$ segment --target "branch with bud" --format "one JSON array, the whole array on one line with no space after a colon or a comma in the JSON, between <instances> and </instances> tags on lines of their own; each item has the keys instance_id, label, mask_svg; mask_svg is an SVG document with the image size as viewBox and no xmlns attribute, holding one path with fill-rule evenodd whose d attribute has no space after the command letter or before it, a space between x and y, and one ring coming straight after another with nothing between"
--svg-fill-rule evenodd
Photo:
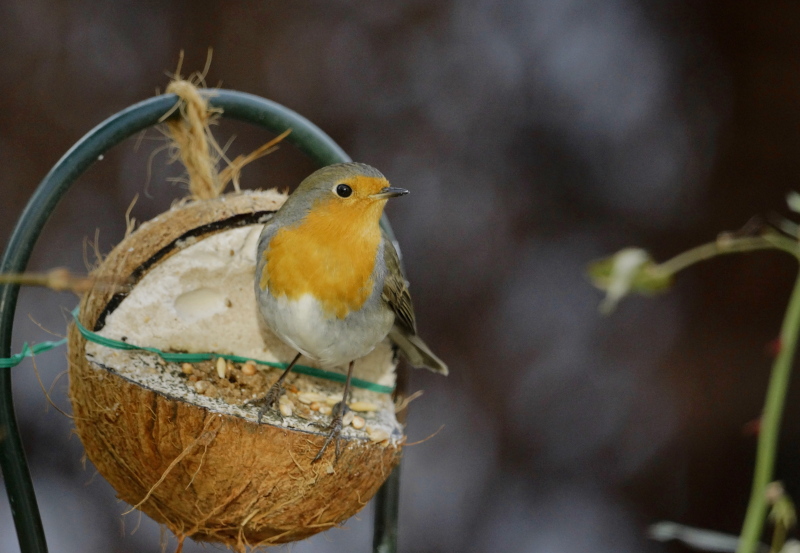
<instances>
[{"instance_id":1,"label":"branch with bud","mask_svg":"<svg viewBox=\"0 0 800 553\"><path fill-rule=\"evenodd\" d=\"M647 251L637 248L626 248L609 257L592 263L587 270L594 285L606 294L600 306L601 313L611 313L623 298L633 293L651 295L667 290L679 272L695 264L721 255L771 249L781 250L800 260L800 226L790 220L781 220L771 225L752 222L739 232L721 234L715 241L695 247L662 263L656 263ZM767 507L771 506L770 518L775 526L771 551L777 552L783 550L787 529L795 524L794 504L782 491L780 500L775 500L774 468L782 413L784 408L800 327L800 275L798 275L783 321L779 338L780 348L772 367L760 428L751 494L741 533L736 546L737 553L754 553L760 549L760 539L767 516ZM795 213L800 213L800 194L792 193L786 198L789 209Z\"/></svg>"}]
</instances>

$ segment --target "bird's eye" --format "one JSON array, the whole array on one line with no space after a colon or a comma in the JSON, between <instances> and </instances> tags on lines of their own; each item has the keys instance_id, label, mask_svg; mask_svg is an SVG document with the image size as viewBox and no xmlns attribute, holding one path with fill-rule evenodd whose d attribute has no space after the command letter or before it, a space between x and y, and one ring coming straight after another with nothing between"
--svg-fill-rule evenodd
<instances>
[{"instance_id":1,"label":"bird's eye","mask_svg":"<svg viewBox=\"0 0 800 553\"><path fill-rule=\"evenodd\" d=\"M345 184L339 184L335 187L335 191L337 195L343 198L346 198L352 195L352 188Z\"/></svg>"}]
</instances>

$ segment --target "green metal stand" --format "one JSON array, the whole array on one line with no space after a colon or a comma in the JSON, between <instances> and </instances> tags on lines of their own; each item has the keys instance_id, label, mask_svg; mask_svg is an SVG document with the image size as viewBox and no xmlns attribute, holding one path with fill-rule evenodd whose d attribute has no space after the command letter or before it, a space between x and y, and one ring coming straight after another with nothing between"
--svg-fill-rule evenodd
<instances>
[{"instance_id":1,"label":"green metal stand","mask_svg":"<svg viewBox=\"0 0 800 553\"><path fill-rule=\"evenodd\" d=\"M134 105L109 118L90 131L64 155L42 181L20 217L0 262L0 273L20 273L25 271L33 249L45 223L63 195L74 181L105 152L128 137L159 123L161 118L179 102L177 95L169 94L152 98ZM0 464L22 553L45 553L47 549L42 523L14 412L10 370L1 370L0 375ZM302 116L276 103L253 95L227 90L202 91L213 107L221 108L224 116L256 124L278 134L291 127L292 132L287 139L320 166L350 161L349 156L324 132ZM399 466L376 497L375 551L386 553L396 551L396 530ZM13 322L19 289L18 285L0 285L0 357L9 357ZM391 229L385 216L381 223L391 236Z\"/></svg>"}]
</instances>

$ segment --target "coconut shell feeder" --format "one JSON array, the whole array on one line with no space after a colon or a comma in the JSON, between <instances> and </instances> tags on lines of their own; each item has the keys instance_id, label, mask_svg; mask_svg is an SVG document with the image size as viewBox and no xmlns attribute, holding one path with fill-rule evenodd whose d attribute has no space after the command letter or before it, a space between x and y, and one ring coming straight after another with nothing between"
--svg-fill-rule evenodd
<instances>
[{"instance_id":1,"label":"coconut shell feeder","mask_svg":"<svg viewBox=\"0 0 800 553\"><path fill-rule=\"evenodd\" d=\"M259 422L257 399L264 394L293 353L258 322L253 296L256 241L262 227L287 197L273 190L220 194L219 176L183 156L193 183L207 181L192 201L184 201L128 234L92 273L93 282L124 282L124 286L94 286L84 293L69 330L70 393L77 432L91 461L123 500L173 531L181 545L185 538L220 543L236 551L298 540L341 524L376 495L374 551L395 551L400 457L404 440L402 423L395 416L395 353L387 341L355 364L353 396L338 460L331 449L318 463L311 462L324 441L332 405L341 398L343 375L309 364L290 376L277 413L267 412ZM23 273L44 223L70 185L103 153L126 138L166 120L175 134L197 134L192 109L206 106L199 116L204 123L210 109L279 133L292 129L287 139L320 166L351 160L325 133L301 116L264 98L228 90L199 91L193 87L140 102L104 121L71 148L43 180L20 218L0 264L0 273ZM10 371L0 371L0 459L22 552L47 552L44 534L13 411ZM0 358L8 358L18 284L0 285ZM385 217L381 224L392 235Z\"/></svg>"}]
</instances>

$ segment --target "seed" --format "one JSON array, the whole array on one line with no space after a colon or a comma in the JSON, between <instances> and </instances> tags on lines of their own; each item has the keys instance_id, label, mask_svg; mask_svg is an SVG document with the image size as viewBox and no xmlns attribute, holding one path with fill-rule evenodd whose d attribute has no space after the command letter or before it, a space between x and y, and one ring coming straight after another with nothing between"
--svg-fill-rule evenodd
<instances>
[{"instance_id":1,"label":"seed","mask_svg":"<svg viewBox=\"0 0 800 553\"><path fill-rule=\"evenodd\" d=\"M204 395L207 397L211 398L215 398L219 396L219 391L215 386L211 385L209 385L209 387L205 390Z\"/></svg>"},{"instance_id":2,"label":"seed","mask_svg":"<svg viewBox=\"0 0 800 553\"><path fill-rule=\"evenodd\" d=\"M389 438L389 434L386 430L370 426L365 429L371 441L376 442L381 442L386 440Z\"/></svg>"},{"instance_id":3,"label":"seed","mask_svg":"<svg viewBox=\"0 0 800 553\"><path fill-rule=\"evenodd\" d=\"M247 376L252 376L256 374L257 370L256 364L252 361L247 361L242 367L242 373Z\"/></svg>"},{"instance_id":4,"label":"seed","mask_svg":"<svg viewBox=\"0 0 800 553\"><path fill-rule=\"evenodd\" d=\"M221 358L217 358L216 365L216 371L220 379L221 378L225 378L227 368L226 359L219 357Z\"/></svg>"},{"instance_id":5,"label":"seed","mask_svg":"<svg viewBox=\"0 0 800 553\"><path fill-rule=\"evenodd\" d=\"M360 416L354 416L351 422L351 425L356 429L360 429L364 428L366 422L364 418Z\"/></svg>"},{"instance_id":6,"label":"seed","mask_svg":"<svg viewBox=\"0 0 800 553\"><path fill-rule=\"evenodd\" d=\"M226 374L232 374L235 369L236 368L234 363L230 361L227 361L226 366Z\"/></svg>"},{"instance_id":7,"label":"seed","mask_svg":"<svg viewBox=\"0 0 800 553\"><path fill-rule=\"evenodd\" d=\"M353 420L355 416L355 415L354 411L348 410L344 415L342 419L342 423L344 427L350 425Z\"/></svg>"},{"instance_id":8,"label":"seed","mask_svg":"<svg viewBox=\"0 0 800 553\"><path fill-rule=\"evenodd\" d=\"M349 403L349 407L353 410L359 412L373 412L378 410L378 407L374 404L369 402L363 401L357 401L350 404Z\"/></svg>"},{"instance_id":9,"label":"seed","mask_svg":"<svg viewBox=\"0 0 800 553\"><path fill-rule=\"evenodd\" d=\"M287 417L292 415L293 411L294 405L290 399L284 395L279 399L279 410L282 416Z\"/></svg>"},{"instance_id":10,"label":"seed","mask_svg":"<svg viewBox=\"0 0 800 553\"><path fill-rule=\"evenodd\" d=\"M200 381L195 382L194 387L197 392L202 394L209 388L210 384L209 382L204 380L200 380Z\"/></svg>"},{"instance_id":11,"label":"seed","mask_svg":"<svg viewBox=\"0 0 800 553\"><path fill-rule=\"evenodd\" d=\"M321 406L318 402L314 401L309 404L310 409L314 411L319 411Z\"/></svg>"},{"instance_id":12,"label":"seed","mask_svg":"<svg viewBox=\"0 0 800 553\"><path fill-rule=\"evenodd\" d=\"M318 393L312 392L306 392L298 394L298 400L302 403L307 404L318 403L324 400L324 396Z\"/></svg>"},{"instance_id":13,"label":"seed","mask_svg":"<svg viewBox=\"0 0 800 553\"><path fill-rule=\"evenodd\" d=\"M325 398L325 402L330 406L333 406L340 401L341 401L341 398L336 396L329 396Z\"/></svg>"},{"instance_id":14,"label":"seed","mask_svg":"<svg viewBox=\"0 0 800 553\"><path fill-rule=\"evenodd\" d=\"M332 412L332 408L325 404L323 404L319 406L319 412L324 415L330 415Z\"/></svg>"},{"instance_id":15,"label":"seed","mask_svg":"<svg viewBox=\"0 0 800 553\"><path fill-rule=\"evenodd\" d=\"M181 365L181 369L184 374L189 375L193 374L193 366L189 363L184 363Z\"/></svg>"}]
</instances>

